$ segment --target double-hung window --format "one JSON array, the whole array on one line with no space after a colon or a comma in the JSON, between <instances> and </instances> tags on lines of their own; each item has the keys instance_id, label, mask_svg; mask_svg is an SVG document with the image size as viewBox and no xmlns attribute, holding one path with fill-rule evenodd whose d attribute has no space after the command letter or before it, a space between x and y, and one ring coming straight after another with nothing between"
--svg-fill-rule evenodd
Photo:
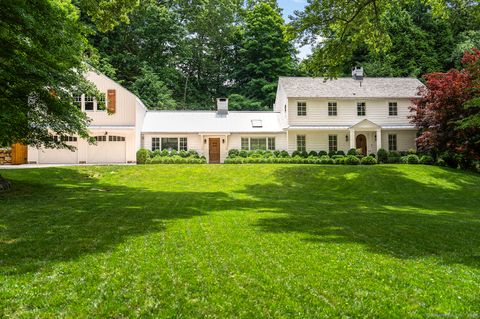
<instances>
[{"instance_id":1,"label":"double-hung window","mask_svg":"<svg viewBox=\"0 0 480 319\"><path fill-rule=\"evenodd\" d=\"M395 134L389 134L388 137L388 147L389 151L396 151L397 149L397 135Z\"/></svg>"},{"instance_id":2,"label":"double-hung window","mask_svg":"<svg viewBox=\"0 0 480 319\"><path fill-rule=\"evenodd\" d=\"M267 142L266 143L266 138L250 138L250 149L253 150L266 150Z\"/></svg>"},{"instance_id":3,"label":"double-hung window","mask_svg":"<svg viewBox=\"0 0 480 319\"><path fill-rule=\"evenodd\" d=\"M328 102L328 116L337 116L337 102Z\"/></svg>"},{"instance_id":4,"label":"double-hung window","mask_svg":"<svg viewBox=\"0 0 480 319\"><path fill-rule=\"evenodd\" d=\"M360 116L366 116L366 103L364 102L357 102L357 115Z\"/></svg>"},{"instance_id":5,"label":"double-hung window","mask_svg":"<svg viewBox=\"0 0 480 319\"><path fill-rule=\"evenodd\" d=\"M297 135L297 151L303 152L306 151L306 136L304 135Z\"/></svg>"},{"instance_id":6,"label":"double-hung window","mask_svg":"<svg viewBox=\"0 0 480 319\"><path fill-rule=\"evenodd\" d=\"M250 149L249 142L249 138L246 138L242 137L241 140L241 149L244 150L248 150Z\"/></svg>"},{"instance_id":7,"label":"double-hung window","mask_svg":"<svg viewBox=\"0 0 480 319\"><path fill-rule=\"evenodd\" d=\"M397 116L398 114L398 109L397 102L389 102L389 116Z\"/></svg>"},{"instance_id":8,"label":"double-hung window","mask_svg":"<svg viewBox=\"0 0 480 319\"><path fill-rule=\"evenodd\" d=\"M152 151L159 150L160 148L160 138L156 137L154 137L152 138L151 149Z\"/></svg>"},{"instance_id":9,"label":"double-hung window","mask_svg":"<svg viewBox=\"0 0 480 319\"><path fill-rule=\"evenodd\" d=\"M300 116L306 116L307 114L307 103L304 101L298 101L297 104L297 115Z\"/></svg>"},{"instance_id":10,"label":"double-hung window","mask_svg":"<svg viewBox=\"0 0 480 319\"><path fill-rule=\"evenodd\" d=\"M188 148L187 139L188 138L182 137L180 138L179 139L179 150L187 151Z\"/></svg>"},{"instance_id":11,"label":"double-hung window","mask_svg":"<svg viewBox=\"0 0 480 319\"><path fill-rule=\"evenodd\" d=\"M84 107L85 111L94 111L94 100L95 100L94 96L85 96L84 99Z\"/></svg>"},{"instance_id":12,"label":"double-hung window","mask_svg":"<svg viewBox=\"0 0 480 319\"><path fill-rule=\"evenodd\" d=\"M329 135L329 152L336 152L338 148L338 139L337 135Z\"/></svg>"}]
</instances>

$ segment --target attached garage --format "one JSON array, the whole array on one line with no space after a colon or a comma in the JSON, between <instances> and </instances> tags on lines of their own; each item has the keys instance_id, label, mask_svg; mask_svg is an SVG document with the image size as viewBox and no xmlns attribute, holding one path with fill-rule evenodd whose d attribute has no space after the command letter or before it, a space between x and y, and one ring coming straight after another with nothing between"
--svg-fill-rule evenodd
<instances>
[{"instance_id":1,"label":"attached garage","mask_svg":"<svg viewBox=\"0 0 480 319\"><path fill-rule=\"evenodd\" d=\"M75 151L71 151L67 149L42 149L38 151L38 163L43 164L78 164L78 142L76 137L61 137L68 139L67 144L75 147Z\"/></svg>"},{"instance_id":2,"label":"attached garage","mask_svg":"<svg viewBox=\"0 0 480 319\"><path fill-rule=\"evenodd\" d=\"M87 163L126 163L126 139L124 136L108 135L110 136L102 135L100 136L95 136L96 145L88 145L87 154Z\"/></svg>"}]
</instances>

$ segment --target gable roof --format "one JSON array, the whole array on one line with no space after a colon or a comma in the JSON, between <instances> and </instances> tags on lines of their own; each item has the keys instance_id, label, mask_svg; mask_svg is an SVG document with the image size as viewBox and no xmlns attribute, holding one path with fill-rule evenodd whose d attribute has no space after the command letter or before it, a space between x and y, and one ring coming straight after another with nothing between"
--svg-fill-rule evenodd
<instances>
[{"instance_id":1,"label":"gable roof","mask_svg":"<svg viewBox=\"0 0 480 319\"><path fill-rule=\"evenodd\" d=\"M304 77L281 77L279 80L279 88L283 89L287 97L306 98L402 98L414 98L418 97L418 88L424 86L417 78L396 78L392 77L388 78L371 78L365 77L361 82L352 78L343 78L331 79Z\"/></svg>"},{"instance_id":2,"label":"gable roof","mask_svg":"<svg viewBox=\"0 0 480 319\"><path fill-rule=\"evenodd\" d=\"M274 133L283 132L279 119L279 113L275 112L263 112L231 111L227 114L223 115L219 115L216 111L148 111L145 117L142 132L147 133Z\"/></svg>"}]
</instances>

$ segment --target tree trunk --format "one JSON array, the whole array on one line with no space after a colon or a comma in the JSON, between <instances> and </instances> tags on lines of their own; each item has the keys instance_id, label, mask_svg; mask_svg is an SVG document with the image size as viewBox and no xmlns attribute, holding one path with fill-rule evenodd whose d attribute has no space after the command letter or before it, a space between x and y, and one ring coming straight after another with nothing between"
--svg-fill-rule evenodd
<instances>
[{"instance_id":1,"label":"tree trunk","mask_svg":"<svg viewBox=\"0 0 480 319\"><path fill-rule=\"evenodd\" d=\"M0 193L1 191L5 191L9 189L10 189L11 185L11 183L10 182L6 180L0 175Z\"/></svg>"}]
</instances>

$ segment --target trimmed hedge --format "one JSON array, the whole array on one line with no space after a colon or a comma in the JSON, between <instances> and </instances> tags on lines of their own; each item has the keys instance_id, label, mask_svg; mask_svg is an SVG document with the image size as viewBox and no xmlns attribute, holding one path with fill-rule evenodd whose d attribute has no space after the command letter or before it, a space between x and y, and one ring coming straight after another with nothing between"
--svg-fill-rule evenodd
<instances>
[{"instance_id":1,"label":"trimmed hedge","mask_svg":"<svg viewBox=\"0 0 480 319\"><path fill-rule=\"evenodd\" d=\"M364 165L372 165L377 164L377 160L372 156L366 156L361 159L361 164Z\"/></svg>"},{"instance_id":2,"label":"trimmed hedge","mask_svg":"<svg viewBox=\"0 0 480 319\"><path fill-rule=\"evenodd\" d=\"M207 162L205 158L205 157L198 158L190 157L182 157L178 155L173 155L175 156L159 156L147 159L146 164L206 164Z\"/></svg>"}]
</instances>

